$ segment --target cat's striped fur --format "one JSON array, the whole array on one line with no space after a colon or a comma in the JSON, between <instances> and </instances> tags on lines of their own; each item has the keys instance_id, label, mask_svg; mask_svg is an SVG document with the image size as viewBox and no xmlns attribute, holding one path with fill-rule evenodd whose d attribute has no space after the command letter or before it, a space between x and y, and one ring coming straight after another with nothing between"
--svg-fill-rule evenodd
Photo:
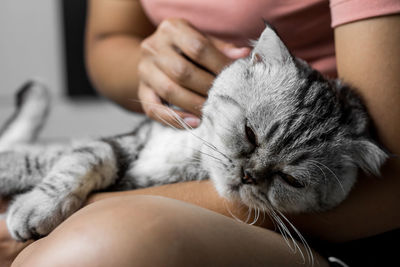
<instances>
[{"instance_id":1,"label":"cat's striped fur","mask_svg":"<svg viewBox=\"0 0 400 267\"><path fill-rule=\"evenodd\" d=\"M203 108L203 123L196 129L176 130L145 119L129 133L116 136L62 145L41 145L29 144L42 123L47 110L47 94L39 83L28 84L19 96L19 112L1 133L0 140L0 196L10 196L14 198L7 212L7 224L11 234L17 240L36 238L47 234L63 220L79 209L91 192L102 190L125 190L181 181L210 178L221 195L230 199L236 199L253 209L269 212L273 218L279 221L281 212L296 212L326 210L338 204L346 197L355 181L358 167L376 174L387 155L370 138L368 128L368 115L359 98L349 87L336 80L328 80L311 68L304 62L292 56L274 31L267 26L250 57L238 60L224 70L216 79Z\"/></svg>"},{"instance_id":2,"label":"cat's striped fur","mask_svg":"<svg viewBox=\"0 0 400 267\"><path fill-rule=\"evenodd\" d=\"M5 146L0 152L0 196L16 196L8 211L7 223L11 233L16 240L25 240L31 238L37 238L47 233L82 205L90 192L101 190L126 190L180 181L206 178L206 173L200 170L199 162L192 159L198 156L198 152L188 149L177 150L176 148L186 144L190 146L192 142L186 138L185 132L177 132L173 129L166 128L148 119L143 119L132 132L115 136L93 140L76 141L70 144L46 145L26 144L34 139L24 135L20 140L14 139L12 146ZM45 116L45 112L42 108L43 97L46 93L44 86L36 82L31 82L22 89L23 94L18 94L19 99L24 94L28 95L20 100L22 109L36 101L38 110L32 112L38 116L42 116L41 124ZM8 135L13 136L12 131L19 132L18 124L27 119L23 116L14 116L15 120L7 125L3 132ZM168 153L171 158L164 157L161 153Z\"/></svg>"}]
</instances>

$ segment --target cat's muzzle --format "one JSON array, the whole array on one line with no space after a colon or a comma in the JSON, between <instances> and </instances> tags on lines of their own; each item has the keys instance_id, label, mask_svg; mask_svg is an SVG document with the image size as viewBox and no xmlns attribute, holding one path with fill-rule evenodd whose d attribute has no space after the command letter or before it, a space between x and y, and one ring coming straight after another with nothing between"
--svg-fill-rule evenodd
<instances>
[{"instance_id":1,"label":"cat's muzzle","mask_svg":"<svg viewBox=\"0 0 400 267\"><path fill-rule=\"evenodd\" d=\"M257 181L253 176L248 170L242 170L242 175L241 180L242 184L257 184Z\"/></svg>"}]
</instances>

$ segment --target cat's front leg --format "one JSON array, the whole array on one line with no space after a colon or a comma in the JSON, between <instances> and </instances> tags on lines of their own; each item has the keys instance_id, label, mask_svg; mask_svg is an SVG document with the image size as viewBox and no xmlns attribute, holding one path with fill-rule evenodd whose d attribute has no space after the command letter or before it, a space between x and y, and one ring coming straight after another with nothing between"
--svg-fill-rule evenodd
<instances>
[{"instance_id":1,"label":"cat's front leg","mask_svg":"<svg viewBox=\"0 0 400 267\"><path fill-rule=\"evenodd\" d=\"M89 194L95 190L104 189L115 181L117 172L117 165L115 155L109 144L100 141L96 141L83 146L78 146L59 159L45 178L30 191L16 197L11 204L7 213L7 226L13 238L21 241L40 237L46 235L74 212L81 207Z\"/></svg>"}]
</instances>

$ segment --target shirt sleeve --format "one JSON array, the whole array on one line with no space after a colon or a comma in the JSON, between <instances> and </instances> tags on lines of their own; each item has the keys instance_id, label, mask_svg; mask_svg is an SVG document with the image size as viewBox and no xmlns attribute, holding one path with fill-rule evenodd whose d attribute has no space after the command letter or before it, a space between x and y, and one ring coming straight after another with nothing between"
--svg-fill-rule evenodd
<instances>
[{"instance_id":1,"label":"shirt sleeve","mask_svg":"<svg viewBox=\"0 0 400 267\"><path fill-rule=\"evenodd\" d=\"M400 14L400 0L330 0L330 4L331 16L332 19L331 24L332 28L336 27L343 24L359 20L380 16L396 14Z\"/></svg>"}]
</instances>

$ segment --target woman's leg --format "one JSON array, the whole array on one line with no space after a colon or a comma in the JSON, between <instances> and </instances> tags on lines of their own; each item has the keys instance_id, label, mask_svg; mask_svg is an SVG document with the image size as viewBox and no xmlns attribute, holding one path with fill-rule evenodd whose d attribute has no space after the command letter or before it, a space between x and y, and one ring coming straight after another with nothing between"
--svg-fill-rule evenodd
<instances>
[{"instance_id":1,"label":"woman's leg","mask_svg":"<svg viewBox=\"0 0 400 267\"><path fill-rule=\"evenodd\" d=\"M72 216L48 236L34 243L23 251L16 259L12 266L39 266L43 267L52 266L64 267L83 266L87 267L96 266L230 266L305 266L299 253L293 254L281 236L271 231L241 223L221 215L193 205L167 198L148 196L130 196L109 199L95 203L84 208ZM314 252L316 262L314 266L326 266L325 261Z\"/></svg>"}]
</instances>

